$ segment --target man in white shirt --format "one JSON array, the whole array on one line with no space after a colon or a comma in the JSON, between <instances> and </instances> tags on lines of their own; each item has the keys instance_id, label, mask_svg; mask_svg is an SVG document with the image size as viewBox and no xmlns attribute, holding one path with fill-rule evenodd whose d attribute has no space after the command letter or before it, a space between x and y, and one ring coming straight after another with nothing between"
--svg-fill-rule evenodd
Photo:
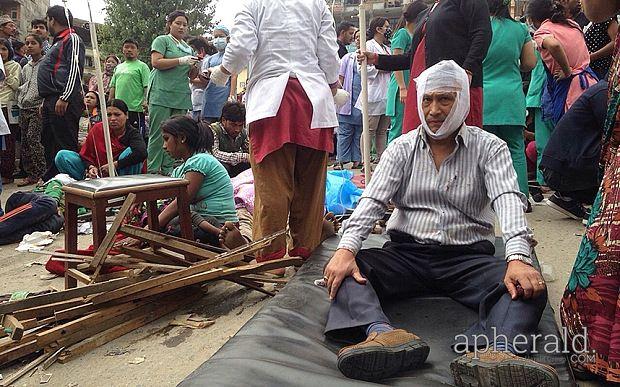
<instances>
[{"instance_id":1,"label":"man in white shirt","mask_svg":"<svg viewBox=\"0 0 620 387\"><path fill-rule=\"evenodd\" d=\"M247 117L251 149L250 163L255 177L255 204L253 238L256 240L289 226L292 242L288 248L283 235L257 255L258 262L281 258L286 254L307 258L320 243L324 206L325 183L328 154L333 150L333 130L338 124L333 98L338 88L339 59L333 17L324 0L250 0L244 2L236 18L221 66L211 69L211 81L223 85L231 73L238 73L249 64L249 81L247 89Z\"/></svg>"},{"instance_id":2,"label":"man in white shirt","mask_svg":"<svg viewBox=\"0 0 620 387\"><path fill-rule=\"evenodd\" d=\"M339 369L348 377L367 380L379 380L422 365L428 356L429 347L420 337L401 329L393 329L378 300L431 293L445 295L479 312L479 321L455 341L455 352L475 351L453 360L451 368L457 386L516 386L521 385L558 386L558 376L553 368L516 356L529 349L535 341L534 335L547 301L546 284L530 258L531 238L524 214L525 199L519 191L507 144L493 135L463 123L469 112L469 82L466 72L453 61L443 61L428 69L417 78L418 111L423 125L396 140L387 149L351 218L344 223L343 235L338 249L324 270L324 277L332 302L325 330L327 335L335 338L365 336L364 342L341 349L338 358ZM376 221L382 217L390 201L397 207L387 225L391 240L381 249L360 249ZM506 260L494 257L495 215L499 218L506 246Z\"/></svg>"}]
</instances>

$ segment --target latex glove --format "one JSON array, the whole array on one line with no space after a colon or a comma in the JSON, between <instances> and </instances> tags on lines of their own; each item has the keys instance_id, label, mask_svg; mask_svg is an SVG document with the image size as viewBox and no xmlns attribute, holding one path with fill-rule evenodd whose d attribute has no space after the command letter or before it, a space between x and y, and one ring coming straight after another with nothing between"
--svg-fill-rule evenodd
<instances>
[{"instance_id":1,"label":"latex glove","mask_svg":"<svg viewBox=\"0 0 620 387\"><path fill-rule=\"evenodd\" d=\"M200 60L196 57L191 55L187 55L189 56L186 56L178 58L179 64L180 65L188 65L192 66L198 62Z\"/></svg>"},{"instance_id":2,"label":"latex glove","mask_svg":"<svg viewBox=\"0 0 620 387\"><path fill-rule=\"evenodd\" d=\"M217 66L215 67L209 68L209 73L211 74L210 79L211 82L218 86L225 86L230 77L231 76L226 74L222 71L221 66Z\"/></svg>"},{"instance_id":3,"label":"latex glove","mask_svg":"<svg viewBox=\"0 0 620 387\"><path fill-rule=\"evenodd\" d=\"M346 90L342 89L338 89L333 97L336 105L339 108L343 106L347 103L349 102L351 96L350 95Z\"/></svg>"}]
</instances>

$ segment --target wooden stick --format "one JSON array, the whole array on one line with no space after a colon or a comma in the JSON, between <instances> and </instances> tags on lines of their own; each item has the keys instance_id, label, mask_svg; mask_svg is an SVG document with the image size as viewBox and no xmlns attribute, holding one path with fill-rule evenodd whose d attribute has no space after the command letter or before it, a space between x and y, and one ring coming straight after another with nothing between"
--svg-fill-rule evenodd
<instances>
[{"instance_id":1,"label":"wooden stick","mask_svg":"<svg viewBox=\"0 0 620 387\"><path fill-rule=\"evenodd\" d=\"M141 276L139 277L133 277L116 279L109 281L76 288L68 289L61 291L38 296L31 297L21 300L4 303L0 304L0 314L5 314L14 312L20 310L69 300L94 294L111 291L143 280L145 277Z\"/></svg>"},{"instance_id":2,"label":"wooden stick","mask_svg":"<svg viewBox=\"0 0 620 387\"><path fill-rule=\"evenodd\" d=\"M100 333L85 339L67 349L58 361L63 364L107 343L130 332L162 317L184 306L194 299L191 297L182 297L175 300L162 303L159 307L146 314L122 323Z\"/></svg>"},{"instance_id":3,"label":"wooden stick","mask_svg":"<svg viewBox=\"0 0 620 387\"><path fill-rule=\"evenodd\" d=\"M121 246L120 249L121 252L130 256L144 260L151 263L169 265L191 266L192 263L183 259L168 255L163 255L158 251L153 252L149 251L125 246Z\"/></svg>"},{"instance_id":4,"label":"wooden stick","mask_svg":"<svg viewBox=\"0 0 620 387\"><path fill-rule=\"evenodd\" d=\"M36 338L26 341L22 340L15 346L0 352L0 365L3 365L15 360L33 353L37 351L43 349L36 344Z\"/></svg>"},{"instance_id":5,"label":"wooden stick","mask_svg":"<svg viewBox=\"0 0 620 387\"><path fill-rule=\"evenodd\" d=\"M99 246L89 267L95 271L92 277L91 283L95 282L95 279L98 277L102 267L112 247L116 237L116 235L131 207L135 201L136 197L136 193L129 193L126 198L111 227L106 234L102 242Z\"/></svg>"},{"instance_id":6,"label":"wooden stick","mask_svg":"<svg viewBox=\"0 0 620 387\"><path fill-rule=\"evenodd\" d=\"M52 303L27 309L18 310L12 313L15 317L21 320L24 320L32 318L40 318L42 317L53 316L55 312L71 308L79 305L83 305L85 302L82 298Z\"/></svg>"},{"instance_id":7,"label":"wooden stick","mask_svg":"<svg viewBox=\"0 0 620 387\"><path fill-rule=\"evenodd\" d=\"M274 278L265 276L257 275L246 275L248 276L239 277L242 278L249 279L255 281L267 283L283 284L287 284L290 280L287 278Z\"/></svg>"},{"instance_id":8,"label":"wooden stick","mask_svg":"<svg viewBox=\"0 0 620 387\"><path fill-rule=\"evenodd\" d=\"M203 262L181 270L137 283L112 291L107 292L93 298L93 303L97 305L157 287L179 280L187 279L190 277L208 273L204 280L200 281L200 277L193 277L190 283L180 286L186 286L192 283L202 282L212 279L217 278L217 271L212 271L212 269L226 265L226 264L242 260L245 254L253 249L258 250L275 238L274 236L269 236L244 247L218 256L218 258L210 261ZM121 230L126 229L124 226Z\"/></svg>"},{"instance_id":9,"label":"wooden stick","mask_svg":"<svg viewBox=\"0 0 620 387\"><path fill-rule=\"evenodd\" d=\"M121 232L126 235L145 242L154 243L165 246L169 250L200 260L213 259L218 255L203 248L199 247L187 240L165 234L132 226L127 225L122 227L121 228Z\"/></svg>"},{"instance_id":10,"label":"wooden stick","mask_svg":"<svg viewBox=\"0 0 620 387\"><path fill-rule=\"evenodd\" d=\"M251 289L267 295L271 297L275 297L276 293L266 290L259 286L254 282L246 279L238 278L231 278L229 280L243 286L247 287Z\"/></svg>"},{"instance_id":11,"label":"wooden stick","mask_svg":"<svg viewBox=\"0 0 620 387\"><path fill-rule=\"evenodd\" d=\"M91 279L89 276L78 270L73 268L70 268L66 270L66 275L68 275L87 285L91 283Z\"/></svg>"},{"instance_id":12,"label":"wooden stick","mask_svg":"<svg viewBox=\"0 0 620 387\"><path fill-rule=\"evenodd\" d=\"M9 386L11 385L23 376L45 361L54 354L50 352L42 355L12 375L8 378L0 381L0 386Z\"/></svg>"},{"instance_id":13,"label":"wooden stick","mask_svg":"<svg viewBox=\"0 0 620 387\"><path fill-rule=\"evenodd\" d=\"M51 365L57 361L60 355L65 349L65 347L62 347L57 350L46 360L45 360L41 366L41 368L43 371L48 369Z\"/></svg>"}]
</instances>

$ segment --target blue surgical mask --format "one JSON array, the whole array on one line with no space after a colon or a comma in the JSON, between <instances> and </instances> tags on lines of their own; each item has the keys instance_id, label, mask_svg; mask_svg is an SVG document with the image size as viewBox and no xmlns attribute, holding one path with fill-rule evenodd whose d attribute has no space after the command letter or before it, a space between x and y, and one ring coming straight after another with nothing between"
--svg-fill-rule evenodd
<instances>
[{"instance_id":1,"label":"blue surgical mask","mask_svg":"<svg viewBox=\"0 0 620 387\"><path fill-rule=\"evenodd\" d=\"M227 39L223 37L218 37L213 40L213 44L215 47L219 52L223 52L225 49L227 45Z\"/></svg>"}]
</instances>

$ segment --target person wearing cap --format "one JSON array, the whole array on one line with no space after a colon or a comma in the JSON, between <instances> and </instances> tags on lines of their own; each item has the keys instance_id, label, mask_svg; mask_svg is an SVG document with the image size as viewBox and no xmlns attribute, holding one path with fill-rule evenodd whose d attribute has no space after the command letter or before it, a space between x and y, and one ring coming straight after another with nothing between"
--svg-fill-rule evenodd
<instances>
[{"instance_id":1,"label":"person wearing cap","mask_svg":"<svg viewBox=\"0 0 620 387\"><path fill-rule=\"evenodd\" d=\"M341 349L338 355L338 367L347 377L368 380L380 380L404 371L421 367L429 354L429 347L423 339L402 329L394 328L382 310L380 300L433 293L449 297L479 312L479 321L464 334L456 336L454 350L458 353L475 350L478 345L488 345L486 352L469 353L456 358L450 366L457 386L518 386L526 379L530 385L558 386L558 377L553 368L514 355L529 348L547 302L545 281L530 257L532 239L524 214L525 198L519 189L509 150L505 142L479 128L464 124L470 108L469 81L466 71L453 61L441 61L420 74L416 81L420 126L392 142L385 152L350 219L344 222L343 235L338 248L324 270L324 279L332 302L325 329L328 338L341 338L362 334L367 337L364 342ZM361 249L362 243L385 212L389 202L396 206L387 228L391 240L381 248ZM506 250L505 261L494 256L495 215L502 229ZM508 367L512 372L501 372Z\"/></svg>"},{"instance_id":2,"label":"person wearing cap","mask_svg":"<svg viewBox=\"0 0 620 387\"><path fill-rule=\"evenodd\" d=\"M17 26L14 22L9 15L2 15L0 18L0 38L11 40L16 38L18 31Z\"/></svg>"},{"instance_id":3,"label":"person wearing cap","mask_svg":"<svg viewBox=\"0 0 620 387\"><path fill-rule=\"evenodd\" d=\"M236 90L237 76L232 76L224 86L219 86L210 81L204 89L202 113L201 118L211 124L219 121L222 113L222 109L225 103L228 99L236 101ZM211 68L221 65L230 37L229 29L223 25L219 25L214 28L212 44L216 47L217 53L209 57L203 65L203 68Z\"/></svg>"}]
</instances>

